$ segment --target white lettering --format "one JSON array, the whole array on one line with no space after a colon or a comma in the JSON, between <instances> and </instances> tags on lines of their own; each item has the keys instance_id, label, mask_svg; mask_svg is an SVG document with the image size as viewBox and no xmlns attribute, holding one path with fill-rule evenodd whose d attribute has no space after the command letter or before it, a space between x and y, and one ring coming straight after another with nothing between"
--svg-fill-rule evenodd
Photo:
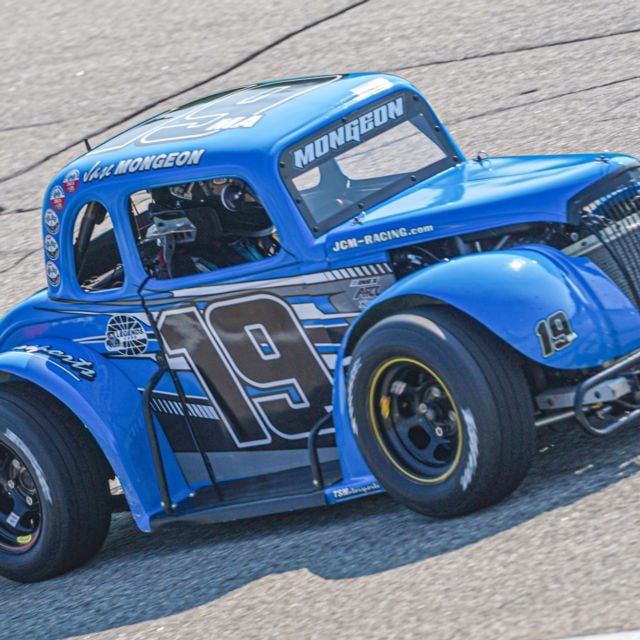
<instances>
[{"instance_id":1,"label":"white lettering","mask_svg":"<svg viewBox=\"0 0 640 640\"><path fill-rule=\"evenodd\" d=\"M169 168L174 166L175 160L177 158L178 154L177 152L173 152L169 154L168 153L164 166L165 168Z\"/></svg>"},{"instance_id":2,"label":"white lettering","mask_svg":"<svg viewBox=\"0 0 640 640\"><path fill-rule=\"evenodd\" d=\"M327 135L325 135L315 140L314 144L314 148L316 159L328 153L329 151L329 140Z\"/></svg>"},{"instance_id":3,"label":"white lettering","mask_svg":"<svg viewBox=\"0 0 640 640\"><path fill-rule=\"evenodd\" d=\"M176 163L175 161L176 166L181 166L185 165L191 156L191 152L187 151L185 151L180 153L176 159Z\"/></svg>"},{"instance_id":4,"label":"white lettering","mask_svg":"<svg viewBox=\"0 0 640 640\"><path fill-rule=\"evenodd\" d=\"M143 160L143 157L139 156L131 160L130 164L128 168L128 172L131 173L138 171Z\"/></svg>"},{"instance_id":5,"label":"white lettering","mask_svg":"<svg viewBox=\"0 0 640 640\"><path fill-rule=\"evenodd\" d=\"M373 119L373 113L369 112L361 116L359 119L360 130L361 134L367 133L374 128Z\"/></svg>"},{"instance_id":6,"label":"white lettering","mask_svg":"<svg viewBox=\"0 0 640 640\"><path fill-rule=\"evenodd\" d=\"M166 159L166 154L162 153L156 156L153 162L152 167L154 169L159 169L163 168L165 159Z\"/></svg>"},{"instance_id":7,"label":"white lettering","mask_svg":"<svg viewBox=\"0 0 640 640\"><path fill-rule=\"evenodd\" d=\"M387 109L382 105L373 111L373 118L374 126L377 127L381 126L388 121L388 116Z\"/></svg>"},{"instance_id":8,"label":"white lettering","mask_svg":"<svg viewBox=\"0 0 640 640\"><path fill-rule=\"evenodd\" d=\"M131 163L131 159L127 159L125 160L121 160L118 164L115 171L115 175L120 175L127 172L128 168Z\"/></svg>"},{"instance_id":9,"label":"white lettering","mask_svg":"<svg viewBox=\"0 0 640 640\"><path fill-rule=\"evenodd\" d=\"M404 112L404 103L402 97L400 97L395 100L387 104L387 107L389 118L394 119L402 116Z\"/></svg>"},{"instance_id":10,"label":"white lettering","mask_svg":"<svg viewBox=\"0 0 640 640\"><path fill-rule=\"evenodd\" d=\"M345 138L346 142L353 141L360 142L360 132L358 126L358 122L359 121L355 120L348 123L344 126L345 132Z\"/></svg>"},{"instance_id":11,"label":"white lettering","mask_svg":"<svg viewBox=\"0 0 640 640\"><path fill-rule=\"evenodd\" d=\"M363 135L367 134L377 128L385 125L390 119L395 120L404 114L404 102L402 96L394 100L376 108L316 138L313 142L307 143L304 147L294 150L293 155L294 165L297 169L302 169L328 153L330 149L337 149L349 142L360 142Z\"/></svg>"},{"instance_id":12,"label":"white lettering","mask_svg":"<svg viewBox=\"0 0 640 640\"><path fill-rule=\"evenodd\" d=\"M304 168L308 164L315 160L314 145L310 143L301 149L297 149L294 153L294 163L297 168Z\"/></svg>"},{"instance_id":13,"label":"white lettering","mask_svg":"<svg viewBox=\"0 0 640 640\"><path fill-rule=\"evenodd\" d=\"M258 122L262 119L262 115L258 114L254 115L244 119L238 126L244 128L250 128L252 127Z\"/></svg>"},{"instance_id":14,"label":"white lettering","mask_svg":"<svg viewBox=\"0 0 640 640\"><path fill-rule=\"evenodd\" d=\"M187 163L189 165L195 165L199 164L203 154L204 154L205 150L203 149L199 149L191 152L191 156Z\"/></svg>"},{"instance_id":15,"label":"white lettering","mask_svg":"<svg viewBox=\"0 0 640 640\"><path fill-rule=\"evenodd\" d=\"M142 164L141 162L140 171L150 170L149 169L151 168L153 160L155 159L155 155L151 155L153 156L148 156L144 158Z\"/></svg>"},{"instance_id":16,"label":"white lettering","mask_svg":"<svg viewBox=\"0 0 640 640\"><path fill-rule=\"evenodd\" d=\"M345 143L345 131L344 127L339 127L338 129L334 130L329 133L329 144L332 149L335 149L341 146Z\"/></svg>"}]
</instances>

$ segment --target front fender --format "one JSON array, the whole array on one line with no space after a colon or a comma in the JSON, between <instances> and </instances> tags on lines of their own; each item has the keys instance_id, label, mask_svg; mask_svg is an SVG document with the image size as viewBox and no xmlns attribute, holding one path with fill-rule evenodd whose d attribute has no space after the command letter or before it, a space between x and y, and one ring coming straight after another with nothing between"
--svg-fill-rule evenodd
<instances>
[{"instance_id":1,"label":"front fender","mask_svg":"<svg viewBox=\"0 0 640 640\"><path fill-rule=\"evenodd\" d=\"M564 369L575 369L596 367L611 359L640 348L640 314L609 278L591 262L584 258L573 259L554 249L540 245L530 245L513 250L473 254L428 267L405 278L386 290L351 326L342 343L336 365L333 403L336 437L345 481L351 485L369 487L376 481L363 459L351 428L349 412L347 367L352 350L361 335L378 320L399 310L431 303L445 303L472 317L526 357L541 364ZM535 329L539 321L560 310L565 312L577 337L571 345L545 359Z\"/></svg>"},{"instance_id":2,"label":"front fender","mask_svg":"<svg viewBox=\"0 0 640 640\"><path fill-rule=\"evenodd\" d=\"M71 410L92 434L118 477L137 525L144 531L150 531L149 517L162 511L161 500L142 411L141 393L131 381L107 359L96 352L71 341L56 339L45 342L33 341L0 354L0 371L11 379L19 379L29 382L53 395ZM170 448L159 429L160 442L173 500L177 502L187 497L189 490ZM52 352L70 357L51 356Z\"/></svg>"},{"instance_id":3,"label":"front fender","mask_svg":"<svg viewBox=\"0 0 640 640\"><path fill-rule=\"evenodd\" d=\"M628 353L640 347L640 314L628 299L604 273L586 258L570 258L558 250L542 245L527 245L517 249L467 255L423 269L403 279L385 291L351 327L345 341L347 352L375 317L380 317L382 310L401 307L403 299L419 296L450 305L476 320L529 359L554 368L575 369L596 367L611 359ZM545 357L535 329L537 324L558 311L565 312L577 337L567 348Z\"/></svg>"}]
</instances>

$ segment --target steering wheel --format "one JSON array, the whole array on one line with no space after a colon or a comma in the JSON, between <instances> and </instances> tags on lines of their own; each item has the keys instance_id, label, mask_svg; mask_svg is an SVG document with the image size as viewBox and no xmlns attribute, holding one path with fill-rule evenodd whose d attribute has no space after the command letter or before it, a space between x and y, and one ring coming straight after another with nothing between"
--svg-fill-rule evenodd
<instances>
[{"instance_id":1,"label":"steering wheel","mask_svg":"<svg viewBox=\"0 0 640 640\"><path fill-rule=\"evenodd\" d=\"M245 189L242 185L235 183L230 183L224 186L220 194L220 198L223 205L228 211L235 212L242 206L245 200Z\"/></svg>"}]
</instances>

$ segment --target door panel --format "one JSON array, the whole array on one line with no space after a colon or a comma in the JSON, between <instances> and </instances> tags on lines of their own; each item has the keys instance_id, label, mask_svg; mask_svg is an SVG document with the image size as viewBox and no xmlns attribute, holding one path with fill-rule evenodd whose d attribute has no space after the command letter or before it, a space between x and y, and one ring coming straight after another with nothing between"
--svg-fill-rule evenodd
<instances>
[{"instance_id":1,"label":"door panel","mask_svg":"<svg viewBox=\"0 0 640 640\"><path fill-rule=\"evenodd\" d=\"M191 397L188 410L200 438L212 460L225 468L225 475L233 476L235 455L219 456L223 452L241 452L247 456L234 467L241 478L252 470L267 469L274 471L299 466L311 427L331 410L333 370L342 337L363 306L395 281L390 266L380 263L361 267L326 271L293 278L283 278L238 284L238 292L230 292L229 287L193 290L189 300L157 312L157 320L172 368L177 369ZM185 466L196 464L195 447L185 433L180 404L164 390L154 396L154 408L172 446ZM334 458L331 429L325 429L318 441L324 459ZM269 451L281 451L278 455L259 455Z\"/></svg>"}]
</instances>

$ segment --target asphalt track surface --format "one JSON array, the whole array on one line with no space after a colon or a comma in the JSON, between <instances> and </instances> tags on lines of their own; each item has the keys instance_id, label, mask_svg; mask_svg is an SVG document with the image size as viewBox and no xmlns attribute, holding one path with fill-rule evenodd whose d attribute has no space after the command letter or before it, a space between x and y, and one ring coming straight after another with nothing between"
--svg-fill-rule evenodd
<instances>
[{"instance_id":1,"label":"asphalt track surface","mask_svg":"<svg viewBox=\"0 0 640 640\"><path fill-rule=\"evenodd\" d=\"M134 120L218 89L268 78L359 70L397 70L424 90L467 154L484 149L494 155L614 150L640 155L640 4L635 0L575 2L474 0L441 2L414 0L327 1L310 5L294 1L193 3L141 0L135 2L5 1L0 5L3 117L0 123L0 262L2 311L44 283L39 218L40 202L48 180L59 167L83 150L79 142L86 135L97 141ZM599 441L576 432L544 431L539 436L539 452L531 473L516 494L496 508L458 520L442 522L423 518L380 496L335 507L224 525L192 527L175 525L151 536L139 533L126 515L116 515L105 548L89 566L61 578L39 585L17 585L0 579L0 638L285 638L518 638L545 639L640 629L640 436L633 430Z\"/></svg>"}]
</instances>

